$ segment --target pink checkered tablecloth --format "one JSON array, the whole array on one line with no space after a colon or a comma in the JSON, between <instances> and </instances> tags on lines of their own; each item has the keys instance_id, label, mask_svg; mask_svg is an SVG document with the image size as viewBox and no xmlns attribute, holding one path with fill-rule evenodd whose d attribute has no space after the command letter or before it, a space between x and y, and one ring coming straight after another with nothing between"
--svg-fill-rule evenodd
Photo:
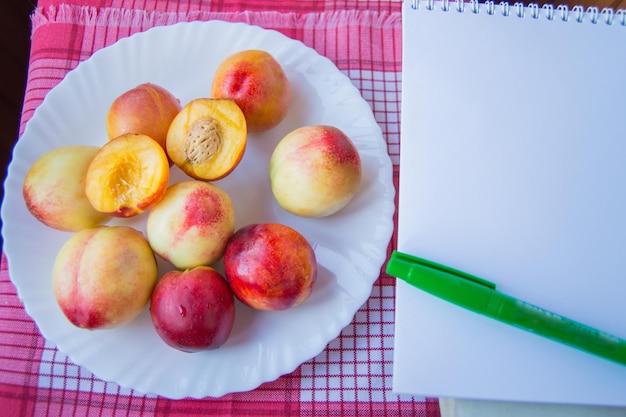
<instances>
[{"instance_id":1,"label":"pink checkered tablecloth","mask_svg":"<svg viewBox=\"0 0 626 417\"><path fill-rule=\"evenodd\" d=\"M318 355L304 363L293 372L248 392L231 394L218 398L172 400L159 396L143 394L97 378L87 369L76 365L41 335L32 319L27 315L8 274L7 260L3 255L0 273L0 416L189 416L193 415L292 416L412 416L434 417L440 415L438 400L395 395L392 391L395 281L383 272L375 283L369 299L356 314L350 325ZM371 107L385 137L394 168L394 185L398 186L401 82L401 1L361 1L355 0L309 1L126 0L40 0L32 16L32 45L21 131L49 91L71 70L98 50L134 33L182 21L211 20L240 21L278 31L305 44L333 61L340 70L349 77ZM395 232L387 250L395 247Z\"/></svg>"}]
</instances>

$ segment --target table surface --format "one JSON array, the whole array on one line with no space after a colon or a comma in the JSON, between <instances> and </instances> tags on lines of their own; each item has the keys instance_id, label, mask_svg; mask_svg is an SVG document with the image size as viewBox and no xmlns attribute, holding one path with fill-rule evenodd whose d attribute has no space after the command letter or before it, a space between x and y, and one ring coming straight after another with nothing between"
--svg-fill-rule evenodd
<instances>
[{"instance_id":1,"label":"table surface","mask_svg":"<svg viewBox=\"0 0 626 417\"><path fill-rule=\"evenodd\" d=\"M305 362L294 371L249 392L229 394L219 398L171 400L163 397L140 393L97 378L89 370L79 366L42 337L32 319L27 315L8 274L7 258L3 255L0 270L0 405L4 415L19 416L61 416L123 415L127 416L194 415L205 412L214 415L320 415L440 416L438 400L395 395L392 391L394 280L383 273L375 283L369 299L356 314L351 324L317 356ZM383 131L394 166L394 183L398 182L399 114L401 79L401 3L397 1L245 1L234 2L186 0L40 0L32 16L31 49L26 90L20 127L21 132L47 94L67 73L98 50L134 33L179 21L212 20L242 21L278 31L305 44L333 61L342 73L348 75L370 106ZM365 41L348 45L345 34ZM395 233L389 244L389 251L395 244Z\"/></svg>"},{"instance_id":2,"label":"table surface","mask_svg":"<svg viewBox=\"0 0 626 417\"><path fill-rule=\"evenodd\" d=\"M205 413L210 415L285 416L291 415L314 416L342 415L411 416L433 417L443 415L438 399L395 395L392 391L395 285L394 279L382 272L373 287L370 298L356 313L352 322L320 354L304 363L292 372L249 392L230 394L217 398L171 400L163 397L143 394L97 378L87 369L76 365L53 345L44 339L31 318L27 315L8 274L7 259L3 254L0 267L0 406L2 416L184 416ZM393 165L394 186L398 186L400 132L401 66L401 2L397 0L264 1L244 0L233 2L214 0L39 0L32 18L32 34L27 83L20 127L21 132L47 94L70 71L97 51L121 39L154 26L170 24L180 21L211 20L242 21L278 31L305 44L333 61L340 71L348 76L370 106L382 130ZM395 231L389 243L388 254L396 245ZM345 35L359 41L349 43Z\"/></svg>"}]
</instances>

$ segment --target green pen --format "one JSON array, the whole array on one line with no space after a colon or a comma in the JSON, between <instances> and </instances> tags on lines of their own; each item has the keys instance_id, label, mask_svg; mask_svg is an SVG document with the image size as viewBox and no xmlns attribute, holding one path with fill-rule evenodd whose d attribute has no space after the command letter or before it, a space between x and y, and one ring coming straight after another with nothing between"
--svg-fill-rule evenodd
<instances>
[{"instance_id":1,"label":"green pen","mask_svg":"<svg viewBox=\"0 0 626 417\"><path fill-rule=\"evenodd\" d=\"M440 298L475 312L528 331L616 362L626 366L626 340L546 310L497 291L494 283L437 263L400 252L394 250L387 265L386 273L401 279L414 286Z\"/></svg>"}]
</instances>

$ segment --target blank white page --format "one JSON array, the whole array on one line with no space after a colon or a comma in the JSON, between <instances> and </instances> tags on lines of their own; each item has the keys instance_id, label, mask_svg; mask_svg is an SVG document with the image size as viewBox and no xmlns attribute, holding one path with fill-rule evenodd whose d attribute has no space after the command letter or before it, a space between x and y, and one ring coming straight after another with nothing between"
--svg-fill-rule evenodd
<instances>
[{"instance_id":1,"label":"blank white page","mask_svg":"<svg viewBox=\"0 0 626 417\"><path fill-rule=\"evenodd\" d=\"M452 2L446 12L437 1L429 11L424 1L415 9L405 0L404 9L402 116L399 203L398 250L438 262L494 282L500 291L626 339L626 29L622 15L600 15L594 24L592 15L569 10L567 21L562 20L563 12L503 5L467 4L461 13ZM396 392L432 396L513 401L626 406L626 367L501 323L463 309L398 281L397 290L393 388Z\"/></svg>"}]
</instances>

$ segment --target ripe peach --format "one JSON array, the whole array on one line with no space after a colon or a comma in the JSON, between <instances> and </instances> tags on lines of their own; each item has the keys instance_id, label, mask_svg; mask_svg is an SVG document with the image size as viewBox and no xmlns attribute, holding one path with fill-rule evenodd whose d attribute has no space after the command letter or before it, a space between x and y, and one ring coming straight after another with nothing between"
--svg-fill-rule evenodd
<instances>
[{"instance_id":1,"label":"ripe peach","mask_svg":"<svg viewBox=\"0 0 626 417\"><path fill-rule=\"evenodd\" d=\"M211 88L212 97L233 99L242 110L245 116L249 130L254 132L265 131L275 126L283 120L288 112L291 101L291 85L280 64L271 54L262 50L244 50L227 57L218 67L214 76Z\"/></svg>"},{"instance_id":2,"label":"ripe peach","mask_svg":"<svg viewBox=\"0 0 626 417\"><path fill-rule=\"evenodd\" d=\"M202 265L209 265L221 258L228 240L234 231L235 220L234 209L229 195L222 189L212 184L197 180L189 180L180 182L170 186L162 200L151 208L146 225L148 240L154 251L160 256L180 269L191 268Z\"/></svg>"},{"instance_id":3,"label":"ripe peach","mask_svg":"<svg viewBox=\"0 0 626 417\"><path fill-rule=\"evenodd\" d=\"M106 130L110 140L127 133L142 134L149 136L155 140L165 149L167 132L172 121L181 109L180 101L166 89L158 85L150 83L143 83L123 93L114 100L109 109L106 118Z\"/></svg>"},{"instance_id":4,"label":"ripe peach","mask_svg":"<svg viewBox=\"0 0 626 417\"><path fill-rule=\"evenodd\" d=\"M118 137L106 143L99 151L91 162L87 171L85 185L85 192L89 201L96 210L117 217L127 218L141 213L161 199L166 191L169 179L169 163L165 153L159 144L146 135L127 134Z\"/></svg>"},{"instance_id":5,"label":"ripe peach","mask_svg":"<svg viewBox=\"0 0 626 417\"><path fill-rule=\"evenodd\" d=\"M210 181L222 178L229 174L238 164L243 156L246 147L247 131L245 119L241 110L233 100L200 98L190 101L173 120L167 135L166 149L169 157L181 170L194 179Z\"/></svg>"},{"instance_id":6,"label":"ripe peach","mask_svg":"<svg viewBox=\"0 0 626 417\"><path fill-rule=\"evenodd\" d=\"M71 145L57 148L47 152L36 160L27 172L23 184L23 197L28 210L42 223L52 228L63 231L74 232L106 223L111 217L94 209L85 195L85 177L89 165L99 149L98 147L82 145Z\"/></svg>"},{"instance_id":7,"label":"ripe peach","mask_svg":"<svg viewBox=\"0 0 626 417\"><path fill-rule=\"evenodd\" d=\"M125 226L100 226L95 228L85 229L73 235L62 247L57 255L53 269L53 283L54 295L65 316L76 326L88 329L112 328L120 326L133 320L147 305L157 279L157 265L155 257L147 241L139 231Z\"/></svg>"},{"instance_id":8,"label":"ripe peach","mask_svg":"<svg viewBox=\"0 0 626 417\"><path fill-rule=\"evenodd\" d=\"M271 156L269 170L272 192L279 205L291 213L305 217L323 217L333 214L347 205L356 194L361 180L361 160L357 149L351 140L340 129L330 126L304 126L289 133L278 143Z\"/></svg>"},{"instance_id":9,"label":"ripe peach","mask_svg":"<svg viewBox=\"0 0 626 417\"><path fill-rule=\"evenodd\" d=\"M187 352L193 352L216 349L223 345L230 335L235 320L235 306L233 294L222 276L212 268L205 266L200 266L186 271L171 271L167 273L158 281L151 298L150 311L152 321L158 335L169 345L177 349Z\"/></svg>"},{"instance_id":10,"label":"ripe peach","mask_svg":"<svg viewBox=\"0 0 626 417\"><path fill-rule=\"evenodd\" d=\"M301 303L310 296L317 279L317 266L315 254L309 242L297 231L283 224L268 223L247 225L238 230L229 241L223 259L225 276L234 294L241 302L255 309L276 311L291 308Z\"/></svg>"}]
</instances>

